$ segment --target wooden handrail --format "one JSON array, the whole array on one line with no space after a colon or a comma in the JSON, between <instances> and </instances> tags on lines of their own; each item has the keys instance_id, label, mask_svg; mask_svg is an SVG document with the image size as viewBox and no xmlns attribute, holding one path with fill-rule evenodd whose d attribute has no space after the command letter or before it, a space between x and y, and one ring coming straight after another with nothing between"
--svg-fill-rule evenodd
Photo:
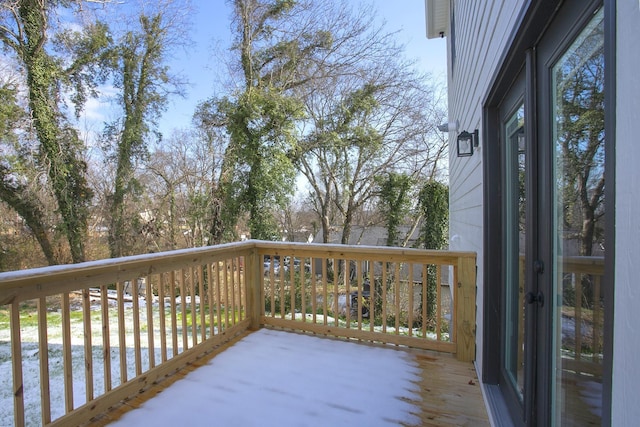
<instances>
[{"instance_id":1,"label":"wooden handrail","mask_svg":"<svg viewBox=\"0 0 640 427\"><path fill-rule=\"evenodd\" d=\"M274 326L363 340L383 342L454 353L459 360L470 361L475 359L476 253L422 250L386 247L329 245L312 245L296 243L255 242L259 258L280 259L278 271L271 262L268 271L261 275L264 304L261 323ZM427 268L434 268L436 309L431 318L427 317L427 299L428 281ZM362 300L363 292L369 292L368 298L380 306L369 307L368 320L363 322L362 311L351 307L351 294L358 302ZM442 285L451 285L448 301L449 321L442 316ZM299 301L295 300L292 284L299 286L305 263L308 265L304 285L305 291L299 292ZM287 260L300 260L298 274L291 268L285 271ZM345 299L343 320L336 320L341 314L336 301L341 297ZM369 291L364 290L364 275L369 282ZM350 269L354 276L349 278L345 271ZM443 280L443 269L447 271L447 279ZM427 334L427 324L430 328L434 334ZM369 269L363 273L363 265ZM415 288L415 292L407 291Z\"/></svg>"},{"instance_id":2,"label":"wooden handrail","mask_svg":"<svg viewBox=\"0 0 640 427\"><path fill-rule=\"evenodd\" d=\"M0 339L10 344L13 392L0 398L0 406L13 405L11 422L18 427L33 422L33 411L40 412L40 424L58 426L84 423L249 329L255 330L265 325L365 340L452 352L461 360L473 360L475 353L475 253L392 248L249 241L216 246L12 272L0 273L0 315L7 316L10 326ZM293 269L276 269L273 262L265 276L264 258L287 257L308 261L308 272L302 263L302 275ZM429 270L436 283L436 311L427 323L426 295ZM39 378L24 378L23 359L38 354ZM335 307L344 294L347 313L337 313L333 324L329 323L330 300L335 299ZM353 275L328 274L337 259L346 271ZM64 384L62 396L51 396L50 384ZM25 396L39 394L38 405L25 405ZM351 293L361 305L352 312ZM379 305L370 304L367 314L362 309L369 301ZM85 391L82 395L76 393L79 386ZM296 296L296 288L304 290Z\"/></svg>"}]
</instances>

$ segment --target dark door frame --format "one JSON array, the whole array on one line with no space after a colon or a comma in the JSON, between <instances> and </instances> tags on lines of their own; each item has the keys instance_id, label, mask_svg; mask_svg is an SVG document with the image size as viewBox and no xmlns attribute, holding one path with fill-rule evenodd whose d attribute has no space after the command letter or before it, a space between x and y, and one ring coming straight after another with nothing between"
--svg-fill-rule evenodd
<instances>
[{"instance_id":1,"label":"dark door frame","mask_svg":"<svg viewBox=\"0 0 640 427\"><path fill-rule=\"evenodd\" d=\"M528 142L537 140L537 97L540 97L535 48L548 29L552 32L560 26L549 27L555 18L567 19L564 15L572 5L585 11L582 15L584 20L588 13L604 3L605 25L606 96L605 129L607 139L605 144L607 176L608 182L615 182L615 66L615 0L591 0L587 2L568 0L541 0L527 2L523 7L507 48L503 53L501 65L489 85L490 89L483 103L483 140L488 142L483 147L483 198L484 202L483 247L484 254L502 254L503 221L501 209L495 207L502 206L501 133L500 108L519 75L526 74L525 103ZM513 414L510 421L518 425L547 425L550 421L550 402L545 400L545 390L550 384L542 382L543 391L531 384L525 384L525 393L536 393L536 405L525 405L521 420L505 395L505 389L500 385L502 312L502 263L494 257L484 256L484 284L483 358L482 375L490 406L495 414L503 414L507 411ZM613 268L615 258L614 223L615 195L611 184L606 189L606 214L607 228L612 231L607 235L607 256L605 262L605 299L609 302L604 321L605 341L604 383L602 425L611 425L611 391L614 277ZM537 374L532 370L539 366L542 371L550 369L550 360L539 356L549 353L551 346L549 336L539 336L535 345L539 349L526 363L527 377L534 378ZM548 325L552 314L550 310L540 310L527 317L527 327L532 329L539 321ZM534 143L527 155L528 164L544 154ZM539 282L529 267L529 276L534 287L547 286ZM537 191L538 180L533 179L529 191ZM576 32L582 28L573 21L568 27L575 26ZM527 248L539 254L539 248L532 246Z\"/></svg>"}]
</instances>

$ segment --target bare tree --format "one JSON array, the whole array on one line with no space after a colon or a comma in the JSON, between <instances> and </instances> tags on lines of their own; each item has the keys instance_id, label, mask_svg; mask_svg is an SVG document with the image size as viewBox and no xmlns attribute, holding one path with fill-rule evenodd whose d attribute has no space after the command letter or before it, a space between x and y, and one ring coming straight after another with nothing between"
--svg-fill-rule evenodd
<instances>
[{"instance_id":1,"label":"bare tree","mask_svg":"<svg viewBox=\"0 0 640 427\"><path fill-rule=\"evenodd\" d=\"M444 155L444 141L434 138L438 119L430 114L433 110L430 104L435 102L432 89L423 77L413 71L410 64L403 62L400 48L394 45L385 44L378 46L383 51L376 51L376 56L386 59L375 64L361 64L350 73L324 82L305 98L309 120L307 133L296 154L297 165L311 186L311 199L324 229L323 241L328 242L330 228L337 223L341 223L342 231L341 243L348 244L354 219L376 196L375 177L393 171L408 174L416 179L427 170L434 174L435 165ZM435 139L439 147L431 148Z\"/></svg>"},{"instance_id":2,"label":"bare tree","mask_svg":"<svg viewBox=\"0 0 640 427\"><path fill-rule=\"evenodd\" d=\"M219 147L202 140L196 133L186 130L178 130L173 133L169 139L152 150L149 161L145 169L145 185L148 189L145 199L153 224L157 228L154 243L158 250L202 246L208 244L211 239L208 226L211 207L211 185L218 170L221 156L218 151Z\"/></svg>"}]
</instances>

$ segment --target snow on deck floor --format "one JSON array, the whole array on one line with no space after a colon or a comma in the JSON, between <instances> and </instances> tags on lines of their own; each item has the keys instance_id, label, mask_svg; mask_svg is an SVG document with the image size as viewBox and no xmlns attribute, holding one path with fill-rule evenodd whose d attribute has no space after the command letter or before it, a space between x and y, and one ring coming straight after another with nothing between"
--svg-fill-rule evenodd
<instances>
[{"instance_id":1,"label":"snow on deck floor","mask_svg":"<svg viewBox=\"0 0 640 427\"><path fill-rule=\"evenodd\" d=\"M135 426L140 425L165 426L315 426L319 425L384 426L403 424L419 424L419 407L402 399L420 399L413 393L419 390L420 370L410 354L401 351L275 330L262 329L247 336L229 348L137 408L125 414L110 426Z\"/></svg>"}]
</instances>

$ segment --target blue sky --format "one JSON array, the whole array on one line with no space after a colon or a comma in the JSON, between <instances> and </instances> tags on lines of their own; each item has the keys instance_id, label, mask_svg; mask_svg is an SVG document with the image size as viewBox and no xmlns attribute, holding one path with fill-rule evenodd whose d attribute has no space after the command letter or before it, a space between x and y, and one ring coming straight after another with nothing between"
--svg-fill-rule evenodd
<instances>
[{"instance_id":1,"label":"blue sky","mask_svg":"<svg viewBox=\"0 0 640 427\"><path fill-rule=\"evenodd\" d=\"M190 82L185 99L174 98L170 101L167 111L160 121L160 130L166 138L170 136L172 129L189 127L196 104L214 95L216 83L215 75L221 71L212 54L212 47L217 46L222 49L228 47L230 33L229 8L225 0L194 0L195 10L191 38L194 42L190 51L176 57L172 67L173 71L185 76ZM406 54L408 59L415 59L420 70L429 72L444 83L446 79L446 46L445 39L428 40L426 36L425 23L424 0L352 0L354 4L359 1L373 6L378 12L379 19L386 21L387 31L400 31L397 35L399 42L406 45Z\"/></svg>"}]
</instances>

